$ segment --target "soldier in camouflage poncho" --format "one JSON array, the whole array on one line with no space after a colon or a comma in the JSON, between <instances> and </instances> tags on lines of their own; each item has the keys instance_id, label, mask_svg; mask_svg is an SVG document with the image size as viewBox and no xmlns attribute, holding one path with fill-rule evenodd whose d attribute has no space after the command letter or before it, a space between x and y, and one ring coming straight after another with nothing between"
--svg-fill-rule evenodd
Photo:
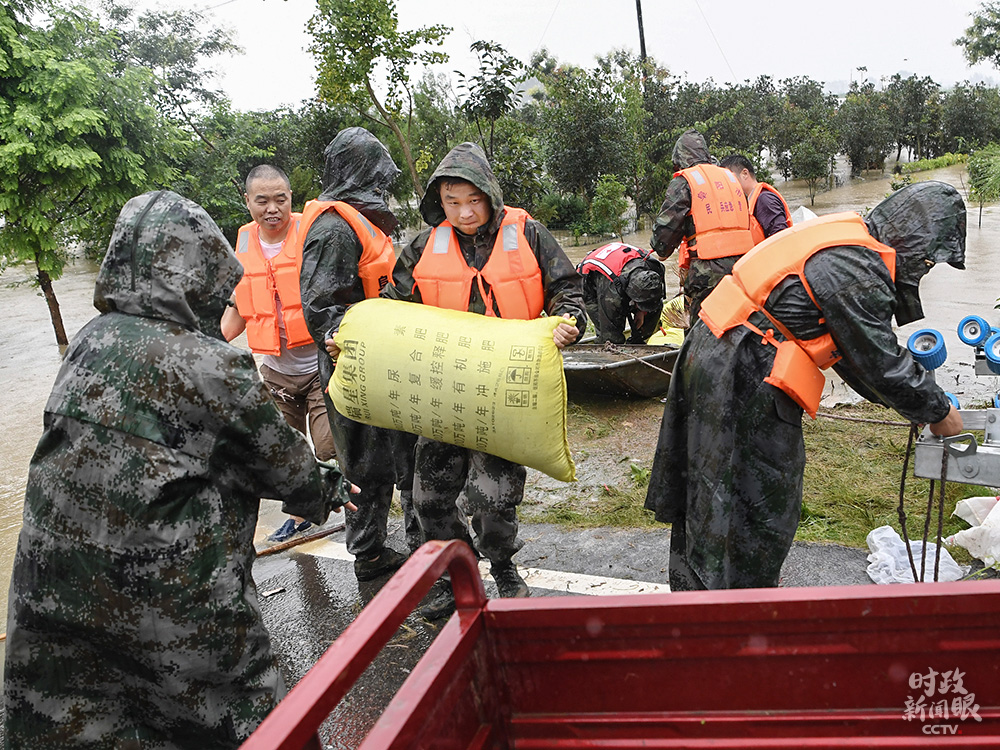
<instances>
[{"instance_id":1,"label":"soldier in camouflage poncho","mask_svg":"<svg viewBox=\"0 0 1000 750\"><path fill-rule=\"evenodd\" d=\"M684 340L671 380L645 504L660 522L671 523L669 578L673 590L777 587L781 568L794 539L801 508L805 454L801 422L803 410L784 390L765 382L775 360L776 347L763 343L761 335L740 324L718 337L698 318ZM897 191L873 209L865 221L870 237L895 249L895 280L878 254L867 247L851 245L822 246L803 264L808 291L797 272L784 278L768 295L764 308L799 341L815 340L829 333L842 359L832 366L847 384L868 400L890 406L912 422L929 423L936 434L956 434L963 422L933 378L897 341L891 318L901 325L923 318L918 282L936 262L964 268L966 213L961 196L949 184L927 181ZM795 228L775 235L750 253L765 251L783 261L797 237ZM754 312L748 321L762 331L775 328L761 312Z\"/></svg>"},{"instance_id":2,"label":"soldier in camouflage poncho","mask_svg":"<svg viewBox=\"0 0 1000 750\"><path fill-rule=\"evenodd\" d=\"M502 596L525 596L528 592L511 559L523 544L518 538L517 505L521 502L527 470L502 458L420 437L416 449L416 475L413 494L414 506L425 539L469 539L465 510L471 513L478 551L492 562L492 574ZM471 143L463 143L450 150L432 175L420 205L422 217L434 229L447 220L453 225L465 268L482 271L491 258L506 213L501 188L481 148ZM540 290L546 315L575 317L575 327L566 323L555 330L556 343L560 346L576 341L587 327L582 292L582 279L554 237L539 223L528 217L524 226L524 237L541 273ZM429 304L413 275L426 250L432 229L421 232L399 255L393 275L394 284L383 289L382 297ZM456 308L479 314L492 314L502 318L494 291L482 276L476 276L467 299L459 301ZM430 617L448 613L450 591L437 595L438 606L427 605L422 611ZM461 201L464 205L452 215L450 205ZM528 287L528 269L524 269L522 284ZM442 196L452 189L456 198ZM563 341L563 331L572 332Z\"/></svg>"},{"instance_id":3,"label":"soldier in camouflage poncho","mask_svg":"<svg viewBox=\"0 0 1000 750\"><path fill-rule=\"evenodd\" d=\"M343 500L341 476L317 464L305 439L286 423L259 378L252 357L222 340L219 319L242 271L221 231L200 206L174 193L161 191L132 198L122 210L96 282L95 306L103 313L82 328L67 352L45 410L43 435L31 463L21 531L11 581L4 689L6 744L8 748L236 748L279 700L284 689L261 617L251 574L254 532L261 495L284 500L283 510L320 524Z\"/></svg>"},{"instance_id":4,"label":"soldier in camouflage poncho","mask_svg":"<svg viewBox=\"0 0 1000 750\"><path fill-rule=\"evenodd\" d=\"M668 185L663 201L653 225L651 247L661 259L666 259L687 239L689 246L696 238L695 225L691 214L692 198L691 189L685 177L675 175ZM684 293L689 299L691 320L695 319L701 302L716 285L722 277L730 273L739 255L728 255L720 258L704 259L696 257L696 251L692 249L689 266L682 278ZM694 129L683 132L676 142L672 154L673 167L675 172L702 164L712 164L716 163L710 154L704 136Z\"/></svg>"}]
</instances>

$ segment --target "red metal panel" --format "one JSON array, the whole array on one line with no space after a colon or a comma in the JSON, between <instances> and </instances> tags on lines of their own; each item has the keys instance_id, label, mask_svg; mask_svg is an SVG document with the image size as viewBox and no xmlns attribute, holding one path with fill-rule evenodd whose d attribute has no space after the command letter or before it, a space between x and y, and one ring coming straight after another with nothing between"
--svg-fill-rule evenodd
<instances>
[{"instance_id":1,"label":"red metal panel","mask_svg":"<svg viewBox=\"0 0 1000 750\"><path fill-rule=\"evenodd\" d=\"M325 719L446 569L451 576L458 613L437 638L445 641L453 650L464 634L480 617L486 598L476 559L466 544L454 542L431 542L422 546L386 584L354 621L241 747L245 750L303 750L309 742L318 743L316 731Z\"/></svg>"},{"instance_id":2,"label":"red metal panel","mask_svg":"<svg viewBox=\"0 0 1000 750\"><path fill-rule=\"evenodd\" d=\"M439 635L363 744L363 750L443 749L686 748L1000 747L1000 581L877 587L748 590L611 597L574 597L486 601L471 553L452 544L424 548L394 578L251 739L263 737L254 748L301 747L300 738L310 735L423 595L449 558L459 610ZM951 676L950 691L934 680L959 670L965 694L975 697L975 711L959 717L906 716L922 689L921 675L942 689L930 699L962 699ZM296 744L279 744L268 723L287 728L297 720L306 728L286 733ZM340 645L339 659L327 661Z\"/></svg>"}]
</instances>

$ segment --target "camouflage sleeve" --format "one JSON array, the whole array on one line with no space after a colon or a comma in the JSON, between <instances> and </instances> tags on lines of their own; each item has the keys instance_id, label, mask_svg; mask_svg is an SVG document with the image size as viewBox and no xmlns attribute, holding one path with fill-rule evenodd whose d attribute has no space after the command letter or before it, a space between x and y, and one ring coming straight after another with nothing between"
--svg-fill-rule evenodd
<instances>
[{"instance_id":1,"label":"camouflage sleeve","mask_svg":"<svg viewBox=\"0 0 1000 750\"><path fill-rule=\"evenodd\" d=\"M421 232L401 251L396 260L393 272L393 283L383 289L380 296L387 298L420 303L422 301L419 289L415 284L413 276L413 270L420 259L432 229L428 228Z\"/></svg>"},{"instance_id":2,"label":"camouflage sleeve","mask_svg":"<svg viewBox=\"0 0 1000 750\"><path fill-rule=\"evenodd\" d=\"M545 312L551 316L561 316L567 313L575 318L577 327L580 332L577 341L582 338L587 326L587 318L583 296L583 279L551 233L539 222L533 220L527 222L525 228L525 236L530 246L534 249L542 274L545 302Z\"/></svg>"},{"instance_id":3,"label":"camouflage sleeve","mask_svg":"<svg viewBox=\"0 0 1000 750\"><path fill-rule=\"evenodd\" d=\"M690 218L691 196L689 185L683 177L674 177L668 185L665 197L654 223L651 241L651 247L663 260L670 256L685 238L693 234L693 223Z\"/></svg>"},{"instance_id":4,"label":"camouflage sleeve","mask_svg":"<svg viewBox=\"0 0 1000 750\"><path fill-rule=\"evenodd\" d=\"M318 464L304 436L287 423L261 381L256 377L257 383L237 402L233 404L228 421L220 432L215 454L215 471L218 481L233 484L236 488L251 491L255 497L268 497L282 501L284 513L300 516L314 523L323 523L331 510L336 492L323 478ZM255 373L248 373L247 377L254 377Z\"/></svg>"},{"instance_id":5,"label":"camouflage sleeve","mask_svg":"<svg viewBox=\"0 0 1000 750\"><path fill-rule=\"evenodd\" d=\"M805 268L806 276L823 316L843 358L835 367L836 371L865 398L889 406L913 422L935 422L946 417L950 404L942 389L935 383L933 374L919 365L905 348L899 345L892 323L895 300L894 287L886 267L874 253L864 248L844 246L826 249L809 260Z\"/></svg>"},{"instance_id":6,"label":"camouflage sleeve","mask_svg":"<svg viewBox=\"0 0 1000 750\"><path fill-rule=\"evenodd\" d=\"M585 297L588 311L601 340L619 344L625 344L624 330L626 325L626 309L622 302L621 296L610 280L596 272L589 273L584 281Z\"/></svg>"},{"instance_id":7,"label":"camouflage sleeve","mask_svg":"<svg viewBox=\"0 0 1000 750\"><path fill-rule=\"evenodd\" d=\"M321 350L325 351L324 341L338 328L348 306L364 299L364 290L359 275L359 265L362 253L362 246L350 225L334 211L319 216L310 228L304 242L300 275L300 290L303 312L309 332Z\"/></svg>"}]
</instances>

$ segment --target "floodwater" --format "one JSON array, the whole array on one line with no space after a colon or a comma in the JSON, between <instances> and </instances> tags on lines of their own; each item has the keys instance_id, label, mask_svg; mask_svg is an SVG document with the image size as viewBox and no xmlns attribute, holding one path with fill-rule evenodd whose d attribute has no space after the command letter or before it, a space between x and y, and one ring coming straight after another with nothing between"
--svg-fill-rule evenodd
<instances>
[{"instance_id":1,"label":"floodwater","mask_svg":"<svg viewBox=\"0 0 1000 750\"><path fill-rule=\"evenodd\" d=\"M41 433L43 409L61 360L44 299L26 283L11 288L7 285L29 279L24 269L11 269L0 276L6 321L5 355L0 361L0 391L6 399L0 414L0 540L0 612L6 612L8 582L20 524L24 490L30 458ZM1000 322L1000 313L994 310L1000 288L997 284L992 249L1000 244L1000 205L984 209L981 228L978 224L978 206L969 206L967 271L961 272L946 266L934 269L922 282L925 320L899 330L901 342L921 327L935 327L943 333L949 354L948 362L939 371L939 380L964 403L993 396L998 387L996 378L974 376L972 349L961 344L956 333L959 321L967 315L978 314L994 324ZM67 268L63 278L54 283L68 335L72 337L96 312L92 306L93 286L97 268L93 263L78 261ZM818 195L812 210L821 215L844 210L863 210L874 206L890 191L888 170L884 175L873 174ZM962 165L915 175L915 180L938 179L954 184L965 195L966 172ZM810 201L804 184L778 181L777 186L793 209ZM589 250L607 241L583 237L580 245L573 245L571 238L561 237L570 257L578 262ZM631 244L648 248L649 228L624 237ZM670 269L675 268L673 258L668 263L668 293L676 290L676 275L671 287Z\"/></svg>"}]
</instances>

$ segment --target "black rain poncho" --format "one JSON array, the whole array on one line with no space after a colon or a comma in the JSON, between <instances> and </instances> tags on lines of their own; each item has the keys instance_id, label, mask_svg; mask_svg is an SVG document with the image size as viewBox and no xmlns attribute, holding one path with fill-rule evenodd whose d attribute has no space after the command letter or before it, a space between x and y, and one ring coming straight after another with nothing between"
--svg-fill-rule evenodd
<instances>
[{"instance_id":1,"label":"black rain poncho","mask_svg":"<svg viewBox=\"0 0 1000 750\"><path fill-rule=\"evenodd\" d=\"M805 456L801 425L802 410L781 390L763 382L773 363L775 348L761 343L761 337L741 325L717 339L700 319L696 321L682 346L670 384L646 500L658 521L671 523L670 581L672 589L707 589L776 586L782 564L791 545L799 519ZM876 207L866 221L873 236L894 240L901 286L895 285L879 256L866 248L839 245L819 251L805 264L805 275L816 297L817 308L796 276L776 287L765 307L797 337L806 340L830 331L843 358L833 369L866 399L892 407L911 422L935 423L949 414L949 401L933 379L897 341L891 319L901 308L897 297L913 292L930 259L962 267L965 243L965 207L956 190L945 183L931 182L904 188ZM767 329L766 317L757 312L750 322Z\"/></svg>"}]
</instances>

